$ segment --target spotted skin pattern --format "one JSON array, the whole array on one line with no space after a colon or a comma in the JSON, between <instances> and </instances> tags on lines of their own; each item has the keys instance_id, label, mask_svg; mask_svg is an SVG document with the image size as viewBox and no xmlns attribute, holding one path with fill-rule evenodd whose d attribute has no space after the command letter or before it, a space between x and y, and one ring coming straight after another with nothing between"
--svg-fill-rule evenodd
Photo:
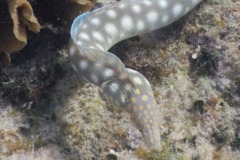
<instances>
[{"instance_id":1,"label":"spotted skin pattern","mask_svg":"<svg viewBox=\"0 0 240 160\"><path fill-rule=\"evenodd\" d=\"M118 107L126 111L130 114L133 121L142 134L145 142L151 148L158 148L160 145L160 131L159 126L160 120L159 118L160 114L157 108L157 104L153 95L153 92L147 79L140 73L134 70L125 67L119 58L107 50L112 46L122 40L154 30L161 28L177 20L197 5L202 0L122 0L96 10L82 14L75 19L71 28L71 39L69 45L69 58L74 69L81 77L94 84L102 88L109 102Z\"/></svg>"}]
</instances>

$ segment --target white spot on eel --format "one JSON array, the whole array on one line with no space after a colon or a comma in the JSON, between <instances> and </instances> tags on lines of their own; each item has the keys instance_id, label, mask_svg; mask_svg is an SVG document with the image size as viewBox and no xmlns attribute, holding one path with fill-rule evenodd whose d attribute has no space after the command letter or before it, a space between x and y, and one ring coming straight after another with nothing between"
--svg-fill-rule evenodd
<instances>
[{"instance_id":1,"label":"white spot on eel","mask_svg":"<svg viewBox=\"0 0 240 160\"><path fill-rule=\"evenodd\" d=\"M132 9L136 14L140 14L142 10L140 6L138 5L134 5L133 4Z\"/></svg>"},{"instance_id":2,"label":"white spot on eel","mask_svg":"<svg viewBox=\"0 0 240 160\"><path fill-rule=\"evenodd\" d=\"M119 84L115 83L112 83L111 86L110 90L111 88L111 92L117 92L117 91L119 88Z\"/></svg>"},{"instance_id":3,"label":"white spot on eel","mask_svg":"<svg viewBox=\"0 0 240 160\"><path fill-rule=\"evenodd\" d=\"M113 10L110 10L106 11L106 13L108 17L113 19L117 17L117 13Z\"/></svg>"},{"instance_id":4,"label":"white spot on eel","mask_svg":"<svg viewBox=\"0 0 240 160\"><path fill-rule=\"evenodd\" d=\"M160 7L164 9L168 7L168 3L167 0L162 0L158 2L159 7Z\"/></svg>"},{"instance_id":5,"label":"white spot on eel","mask_svg":"<svg viewBox=\"0 0 240 160\"><path fill-rule=\"evenodd\" d=\"M121 26L124 27L122 28L126 30L130 30L135 27L132 26L134 26L133 19L129 16L128 15L123 17L122 16L121 22Z\"/></svg>"},{"instance_id":6,"label":"white spot on eel","mask_svg":"<svg viewBox=\"0 0 240 160\"><path fill-rule=\"evenodd\" d=\"M85 70L88 66L88 62L85 60L80 60L79 63L79 67L81 70Z\"/></svg>"}]
</instances>

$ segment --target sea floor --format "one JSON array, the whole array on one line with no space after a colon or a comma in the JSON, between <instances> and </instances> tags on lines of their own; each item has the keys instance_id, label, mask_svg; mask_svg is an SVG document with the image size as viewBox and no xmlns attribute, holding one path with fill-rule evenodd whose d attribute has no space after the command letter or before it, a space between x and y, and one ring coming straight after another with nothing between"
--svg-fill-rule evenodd
<instances>
[{"instance_id":1,"label":"sea floor","mask_svg":"<svg viewBox=\"0 0 240 160\"><path fill-rule=\"evenodd\" d=\"M137 70L147 77L151 84L162 116L161 129L161 149L157 151L146 151L141 135L132 123L128 114L104 101L97 87L82 80L73 70L68 59L67 50L69 35L58 27L51 24L46 24L36 38L31 42L19 53L11 54L11 65L0 67L0 160L88 160L109 159L180 160L240 160L240 0L206 0L181 19L167 27L121 42L113 47L111 51L121 58L126 66Z\"/></svg>"}]
</instances>

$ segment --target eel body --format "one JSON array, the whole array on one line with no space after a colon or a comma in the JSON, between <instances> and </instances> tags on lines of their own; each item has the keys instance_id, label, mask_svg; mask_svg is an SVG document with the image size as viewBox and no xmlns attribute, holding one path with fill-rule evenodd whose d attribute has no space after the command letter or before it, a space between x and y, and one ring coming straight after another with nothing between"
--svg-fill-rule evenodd
<instances>
[{"instance_id":1,"label":"eel body","mask_svg":"<svg viewBox=\"0 0 240 160\"><path fill-rule=\"evenodd\" d=\"M131 37L161 28L177 20L203 0L122 0L96 10L82 14L75 19L71 28L71 37L69 47L69 58L74 69L81 77L94 84L102 88L108 101L114 105L126 111L130 114L133 121L142 134L146 144L151 148L160 146L159 112L157 106L151 87L147 79L140 73L134 70L125 67L125 66L118 57L108 51L110 47L122 40Z\"/></svg>"}]
</instances>

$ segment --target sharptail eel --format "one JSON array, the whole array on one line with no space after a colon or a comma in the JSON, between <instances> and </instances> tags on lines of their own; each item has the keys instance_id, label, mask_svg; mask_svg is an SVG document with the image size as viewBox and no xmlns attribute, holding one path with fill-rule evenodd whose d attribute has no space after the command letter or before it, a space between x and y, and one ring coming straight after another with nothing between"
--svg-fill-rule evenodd
<instances>
[{"instance_id":1,"label":"sharptail eel","mask_svg":"<svg viewBox=\"0 0 240 160\"><path fill-rule=\"evenodd\" d=\"M175 21L184 15L203 0L121 0L121 1L113 3L99 9L79 15L74 21L71 28L71 38L69 46L69 58L74 69L81 77L94 84L102 88L105 96L110 103L128 112L136 126L141 132L145 142L150 148L160 147L159 111L150 85L147 79L140 73L132 69L126 68L120 59L110 52L107 51L115 44L122 40L154 30L161 28Z\"/></svg>"}]
</instances>

